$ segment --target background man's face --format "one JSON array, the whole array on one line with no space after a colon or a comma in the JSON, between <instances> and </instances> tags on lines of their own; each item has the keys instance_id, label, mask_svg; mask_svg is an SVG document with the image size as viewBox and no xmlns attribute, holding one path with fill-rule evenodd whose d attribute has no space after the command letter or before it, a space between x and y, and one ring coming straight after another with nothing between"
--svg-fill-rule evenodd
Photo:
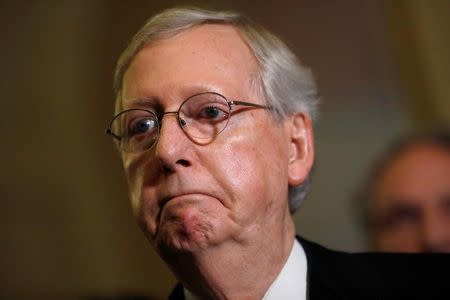
<instances>
[{"instance_id":1,"label":"background man's face","mask_svg":"<svg viewBox=\"0 0 450 300\"><path fill-rule=\"evenodd\" d=\"M435 146L427 145L414 145L396 158L390 164L384 172L376 186L374 199L375 217L379 222L379 230L375 235L375 246L378 250L385 251L418 252L428 251L445 252L450 252L450 157L449 152Z\"/></svg>"},{"instance_id":2,"label":"background man's face","mask_svg":"<svg viewBox=\"0 0 450 300\"><path fill-rule=\"evenodd\" d=\"M289 146L288 130L283 121L277 125L265 109L236 108L225 130L217 136L213 142L205 145L196 144L188 138L179 126L174 115L167 115L163 119L159 141L152 149L143 153L123 155L124 166L129 184L133 210L143 230L159 251L166 249L191 251L224 244L242 244L257 238L269 240L280 231L289 216L287 205ZM257 70L256 60L235 29L229 26L217 25L203 25L157 43L148 45L137 54L125 75L123 89L123 108L153 108L160 112L177 110L184 99L194 94L207 91L219 92L229 99L236 99L263 104L263 99L251 83L251 77ZM132 99L149 99L145 104L138 104Z\"/></svg>"}]
</instances>

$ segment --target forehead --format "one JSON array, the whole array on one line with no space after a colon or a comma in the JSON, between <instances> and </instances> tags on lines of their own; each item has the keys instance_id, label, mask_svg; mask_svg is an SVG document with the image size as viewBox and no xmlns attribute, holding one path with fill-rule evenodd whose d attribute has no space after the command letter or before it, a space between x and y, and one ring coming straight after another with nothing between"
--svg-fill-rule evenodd
<instances>
[{"instance_id":1,"label":"forehead","mask_svg":"<svg viewBox=\"0 0 450 300\"><path fill-rule=\"evenodd\" d=\"M148 45L138 52L124 76L123 89L123 96L124 102L130 99L142 98L148 96L160 97L175 96L189 96L189 93L210 90L226 93L239 94L250 88L252 74L258 70L256 59L236 28L228 25L217 25L210 24L196 26L171 38L163 39ZM166 95L170 92L175 95Z\"/></svg>"},{"instance_id":2,"label":"forehead","mask_svg":"<svg viewBox=\"0 0 450 300\"><path fill-rule=\"evenodd\" d=\"M380 202L385 202L397 200L417 202L428 203L434 199L438 199L450 193L450 155L449 151L437 146L424 144L410 146L391 161L382 174L376 187L377 197ZM379 203L384 206L386 203Z\"/></svg>"}]
</instances>

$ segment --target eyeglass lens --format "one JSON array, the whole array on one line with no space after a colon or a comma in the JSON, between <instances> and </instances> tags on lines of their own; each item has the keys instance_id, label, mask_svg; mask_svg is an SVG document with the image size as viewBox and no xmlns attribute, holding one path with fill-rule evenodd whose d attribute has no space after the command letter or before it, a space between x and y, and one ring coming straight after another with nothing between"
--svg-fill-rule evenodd
<instances>
[{"instance_id":1,"label":"eyeglass lens","mask_svg":"<svg viewBox=\"0 0 450 300\"><path fill-rule=\"evenodd\" d=\"M230 106L225 98L219 94L213 93L202 93L190 97L182 103L177 113L178 122L180 126L190 138L198 142L211 142L227 125L230 113ZM143 151L151 148L158 140L160 126L160 122L164 114L160 114L159 121L157 115L151 111L140 109L131 109L122 112L115 117L111 124L111 134L117 138L120 148L125 151L130 152Z\"/></svg>"}]
</instances>

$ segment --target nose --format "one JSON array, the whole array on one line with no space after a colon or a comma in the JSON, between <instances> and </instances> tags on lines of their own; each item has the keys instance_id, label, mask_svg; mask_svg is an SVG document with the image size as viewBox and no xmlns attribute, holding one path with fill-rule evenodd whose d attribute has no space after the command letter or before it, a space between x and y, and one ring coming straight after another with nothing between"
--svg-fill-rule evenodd
<instances>
[{"instance_id":1,"label":"nose","mask_svg":"<svg viewBox=\"0 0 450 300\"><path fill-rule=\"evenodd\" d=\"M423 239L425 250L428 252L450 252L450 220L449 216L443 216L441 211L437 210L438 211L430 211L425 214L423 222Z\"/></svg>"},{"instance_id":2,"label":"nose","mask_svg":"<svg viewBox=\"0 0 450 300\"><path fill-rule=\"evenodd\" d=\"M181 127L181 125L178 120L178 116L177 112L165 112L160 119L160 130L158 139L155 146L155 153L156 157L160 163L163 170L168 173L175 172L179 168L187 167L191 165L191 161L189 158L189 140Z\"/></svg>"}]
</instances>

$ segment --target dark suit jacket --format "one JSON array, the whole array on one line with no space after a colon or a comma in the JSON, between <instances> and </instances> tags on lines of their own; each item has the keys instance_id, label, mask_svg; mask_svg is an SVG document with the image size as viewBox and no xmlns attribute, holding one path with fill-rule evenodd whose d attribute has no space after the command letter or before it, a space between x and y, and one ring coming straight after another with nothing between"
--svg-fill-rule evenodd
<instances>
[{"instance_id":1,"label":"dark suit jacket","mask_svg":"<svg viewBox=\"0 0 450 300\"><path fill-rule=\"evenodd\" d=\"M405 254L383 253L361 253L353 254L330 250L310 241L297 237L303 247L306 254L308 267L307 274L307 299L397 299L450 299L450 254ZM183 286L179 283L170 295L169 300L184 300Z\"/></svg>"}]
</instances>

